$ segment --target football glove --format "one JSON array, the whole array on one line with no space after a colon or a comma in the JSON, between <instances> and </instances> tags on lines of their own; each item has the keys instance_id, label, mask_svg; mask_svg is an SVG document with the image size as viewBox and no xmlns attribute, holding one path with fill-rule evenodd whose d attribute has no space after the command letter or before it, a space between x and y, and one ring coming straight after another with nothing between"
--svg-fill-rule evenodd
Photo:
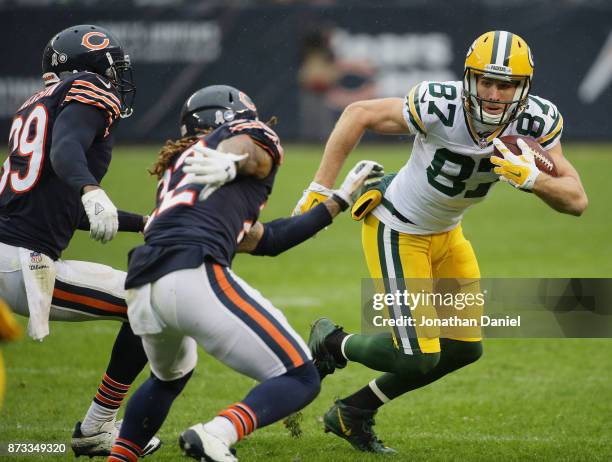
<instances>
[{"instance_id":1,"label":"football glove","mask_svg":"<svg viewBox=\"0 0 612 462\"><path fill-rule=\"evenodd\" d=\"M185 159L186 166L182 170L188 175L187 182L193 184L201 184L207 186L200 192L199 201L206 199L213 192L224 184L233 180L237 174L237 163L246 158L248 154L239 155L231 153L222 152L196 144L193 148L196 154Z\"/></svg>"},{"instance_id":2,"label":"football glove","mask_svg":"<svg viewBox=\"0 0 612 462\"><path fill-rule=\"evenodd\" d=\"M114 238L118 230L118 213L116 207L108 197L103 189L98 188L90 191L82 195L81 199L90 224L90 237L95 240L104 243L108 242Z\"/></svg>"},{"instance_id":3,"label":"football glove","mask_svg":"<svg viewBox=\"0 0 612 462\"><path fill-rule=\"evenodd\" d=\"M304 191L302 196L292 212L292 216L301 215L320 203L331 197L333 191L315 182L311 182L308 188Z\"/></svg>"},{"instance_id":4,"label":"football glove","mask_svg":"<svg viewBox=\"0 0 612 462\"><path fill-rule=\"evenodd\" d=\"M246 158L248 154L237 155L232 153L220 152L216 150L196 145L194 148L196 155L187 157L185 160L186 167L182 168L185 173L190 174L189 183L202 184L212 184L221 185L231 181L236 177L237 171L237 162Z\"/></svg>"},{"instance_id":5,"label":"football glove","mask_svg":"<svg viewBox=\"0 0 612 462\"><path fill-rule=\"evenodd\" d=\"M379 183L384 175L384 169L381 165L373 161L364 160L358 162L348 173L339 189L333 191L333 195L341 199L340 203L343 210L352 206L357 198L358 198L368 189Z\"/></svg>"},{"instance_id":6,"label":"football glove","mask_svg":"<svg viewBox=\"0 0 612 462\"><path fill-rule=\"evenodd\" d=\"M357 197L363 193L366 189L374 187L378 183L384 175L384 170L381 164L371 161L360 161L351 170L345 179L340 189L336 190L332 190L321 185L315 182L311 182L309 186L303 193L301 198L292 212L292 216L301 215L320 203L331 197L335 192L337 197L341 198L347 206L351 206ZM350 181L357 181L358 188L353 190L350 185ZM362 167L365 170L361 171Z\"/></svg>"},{"instance_id":7,"label":"football glove","mask_svg":"<svg viewBox=\"0 0 612 462\"><path fill-rule=\"evenodd\" d=\"M517 146L521 149L522 155L518 156L514 155L505 145L500 139L494 138L493 142L498 151L504 156L503 158L496 156L491 156L490 161L496 166L492 171L500 176L500 180L508 183L516 188L529 191L533 189L536 180L541 171L537 168L535 161L534 152L522 139L518 139Z\"/></svg>"}]
</instances>

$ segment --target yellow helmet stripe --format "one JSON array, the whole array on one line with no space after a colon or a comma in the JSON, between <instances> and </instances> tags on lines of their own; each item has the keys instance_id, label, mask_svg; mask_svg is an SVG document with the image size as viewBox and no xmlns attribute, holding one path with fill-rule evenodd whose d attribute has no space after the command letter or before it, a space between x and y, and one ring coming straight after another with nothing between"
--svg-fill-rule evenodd
<instances>
[{"instance_id":1,"label":"yellow helmet stripe","mask_svg":"<svg viewBox=\"0 0 612 462\"><path fill-rule=\"evenodd\" d=\"M484 71L485 64L489 63L493 48L494 40L494 32L488 32L477 39L470 49L470 52L466 60L466 67L470 67L476 69Z\"/></svg>"},{"instance_id":2,"label":"yellow helmet stripe","mask_svg":"<svg viewBox=\"0 0 612 462\"><path fill-rule=\"evenodd\" d=\"M420 116L420 104L418 99L419 91L421 84L420 84L412 88L407 98L407 102L409 106L409 116L411 121L423 135L426 135L426 130Z\"/></svg>"}]
</instances>

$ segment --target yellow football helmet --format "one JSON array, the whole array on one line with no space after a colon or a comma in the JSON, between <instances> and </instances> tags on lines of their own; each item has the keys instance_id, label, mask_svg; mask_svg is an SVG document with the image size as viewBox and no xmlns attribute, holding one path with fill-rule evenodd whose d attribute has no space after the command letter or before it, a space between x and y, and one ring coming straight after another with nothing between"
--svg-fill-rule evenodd
<instances>
[{"instance_id":1,"label":"yellow football helmet","mask_svg":"<svg viewBox=\"0 0 612 462\"><path fill-rule=\"evenodd\" d=\"M532 55L529 47L525 41L517 35L506 31L491 31L482 35L475 40L468 50L465 63L464 82L463 81L465 107L467 114L476 121L486 125L500 126L508 123L515 119L526 106L532 78L534 66ZM514 96L511 101L491 101L500 104L504 104L504 110L499 114L490 114L483 109L482 102L487 100L478 96L477 91L477 80L480 76L512 82L517 84Z\"/></svg>"}]
</instances>

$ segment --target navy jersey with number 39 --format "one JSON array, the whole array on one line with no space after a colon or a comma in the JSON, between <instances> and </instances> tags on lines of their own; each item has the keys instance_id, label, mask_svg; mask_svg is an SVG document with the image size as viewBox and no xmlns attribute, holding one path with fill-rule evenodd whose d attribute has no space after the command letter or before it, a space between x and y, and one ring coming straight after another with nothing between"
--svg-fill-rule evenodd
<instances>
[{"instance_id":1,"label":"navy jersey with number 39","mask_svg":"<svg viewBox=\"0 0 612 462\"><path fill-rule=\"evenodd\" d=\"M206 260L212 260L224 266L230 266L238 245L250 228L255 223L271 192L276 172L282 160L283 151L276 133L260 121L253 120L237 120L221 126L197 142L214 149L224 140L239 135L246 134L273 158L274 164L270 174L262 179L239 175L231 182L224 185L202 201L197 199L204 186L187 183L188 178L182 171L186 157L196 155L193 149L189 148L175 158L164 174L159 184L156 208L145 228L145 245L136 248L130 254L128 274L126 288L139 286L156 280L172 271L200 266Z\"/></svg>"},{"instance_id":2,"label":"navy jersey with number 39","mask_svg":"<svg viewBox=\"0 0 612 462\"><path fill-rule=\"evenodd\" d=\"M70 104L84 104L95 107L101 111L105 119L105 126L95 138L86 154L89 170L98 183L105 174L111 159L112 139L111 127L120 114L120 101L115 87L107 80L96 74L88 72L80 72L71 75L35 94L22 105L14 116L9 138L9 155L3 165L0 177L0 242L37 251L57 259L68 244L84 215L79 193L57 176L51 163L50 156L54 123L61 112Z\"/></svg>"}]
</instances>

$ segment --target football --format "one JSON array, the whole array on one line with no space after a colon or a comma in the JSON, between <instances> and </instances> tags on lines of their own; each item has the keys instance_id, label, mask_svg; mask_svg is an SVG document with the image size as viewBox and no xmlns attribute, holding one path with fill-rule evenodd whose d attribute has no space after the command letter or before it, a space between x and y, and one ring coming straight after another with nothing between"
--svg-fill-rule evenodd
<instances>
[{"instance_id":1,"label":"football","mask_svg":"<svg viewBox=\"0 0 612 462\"><path fill-rule=\"evenodd\" d=\"M518 139L523 139L535 152L535 163L539 170L551 176L556 177L558 176L556 165L551 157L540 145L534 138L527 136L513 135L501 136L500 139L508 148L514 154L518 156L522 155L521 151L517 144ZM494 155L500 157L504 156L494 147Z\"/></svg>"}]
</instances>

